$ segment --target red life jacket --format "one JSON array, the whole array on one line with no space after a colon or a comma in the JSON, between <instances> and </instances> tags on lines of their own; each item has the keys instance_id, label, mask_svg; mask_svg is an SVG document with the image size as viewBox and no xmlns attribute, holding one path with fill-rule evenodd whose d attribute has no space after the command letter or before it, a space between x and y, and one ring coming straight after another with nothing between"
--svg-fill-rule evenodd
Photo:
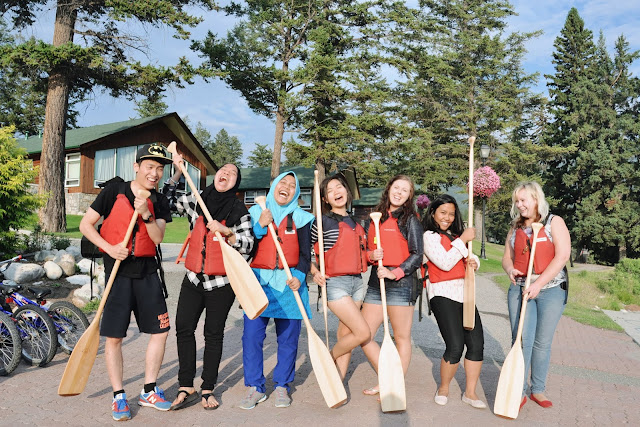
<instances>
[{"instance_id":1,"label":"red life jacket","mask_svg":"<svg viewBox=\"0 0 640 427\"><path fill-rule=\"evenodd\" d=\"M205 224L205 217L199 216L196 221L189 240L189 248L185 262L185 267L192 272L199 273L203 272L210 276L217 275L219 276L226 275L220 243L215 234L209 231ZM226 219L219 222L226 226ZM203 265L203 257L204 259L204 268Z\"/></svg>"},{"instance_id":2,"label":"red life jacket","mask_svg":"<svg viewBox=\"0 0 640 427\"><path fill-rule=\"evenodd\" d=\"M388 219L379 225L381 246L384 250L383 265L386 267L399 267L410 255L407 241L402 234L398 226L398 220L390 214ZM375 227L371 224L368 234L368 246L371 251L377 249L375 238Z\"/></svg>"},{"instance_id":3,"label":"red life jacket","mask_svg":"<svg viewBox=\"0 0 640 427\"><path fill-rule=\"evenodd\" d=\"M537 236L536 250L534 259L533 272L540 275L547 267L555 256L555 247L544 227ZM522 228L518 228L515 233L514 252L514 268L522 272L525 277L528 268L532 243Z\"/></svg>"},{"instance_id":4,"label":"red life jacket","mask_svg":"<svg viewBox=\"0 0 640 427\"><path fill-rule=\"evenodd\" d=\"M451 270L447 271L442 270L429 260L427 264L429 275L429 282L434 283L464 278L465 276L465 263L463 258L455 264ZM445 249L447 251L451 250L452 246L452 242L445 234L441 233L441 244Z\"/></svg>"},{"instance_id":5,"label":"red life jacket","mask_svg":"<svg viewBox=\"0 0 640 427\"><path fill-rule=\"evenodd\" d=\"M365 232L362 226L356 223L355 229L353 229L343 221L339 221L339 236L333 247L325 252L325 274L330 277L359 274L366 271L368 265L366 256L365 241ZM319 244L317 241L314 245L315 254L319 253Z\"/></svg>"},{"instance_id":6,"label":"red life jacket","mask_svg":"<svg viewBox=\"0 0 640 427\"><path fill-rule=\"evenodd\" d=\"M100 235L109 243L113 245L119 244L123 241L132 216L135 210L124 193L119 193L109 215L104 220L100 230ZM138 214L136 227L134 230L133 239L127 242L127 250L136 257L155 257L156 253L156 245L150 237L147 231L146 226L141 217ZM154 210L152 201L147 199L148 208L152 215L154 215Z\"/></svg>"},{"instance_id":7,"label":"red life jacket","mask_svg":"<svg viewBox=\"0 0 640 427\"><path fill-rule=\"evenodd\" d=\"M297 266L299 258L299 249L298 236L296 228L292 218L292 213L283 219L276 229L279 241L285 256L288 266L293 267ZM250 265L252 268L269 269L282 268L276 248L272 238L266 235L257 242L257 251Z\"/></svg>"}]
</instances>

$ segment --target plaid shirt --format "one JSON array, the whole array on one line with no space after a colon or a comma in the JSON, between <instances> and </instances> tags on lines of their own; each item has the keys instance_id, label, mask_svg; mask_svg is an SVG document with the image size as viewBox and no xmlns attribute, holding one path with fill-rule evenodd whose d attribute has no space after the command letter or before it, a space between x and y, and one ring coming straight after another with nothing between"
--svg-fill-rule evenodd
<instances>
[{"instance_id":1,"label":"plaid shirt","mask_svg":"<svg viewBox=\"0 0 640 427\"><path fill-rule=\"evenodd\" d=\"M197 204L197 198L191 193L183 195L178 198L176 194L176 187L170 184L170 181L166 181L161 192L169 199L171 210L182 216L186 214L188 217L190 225L192 231L196 221L199 216L196 210ZM229 227L236 237L236 243L231 246L235 249L248 261L254 244L254 238L249 214L242 216L238 225ZM230 284L227 276L210 276L203 273L197 273L187 270L187 275L191 283L196 286L202 282L204 290L210 290Z\"/></svg>"}]
</instances>

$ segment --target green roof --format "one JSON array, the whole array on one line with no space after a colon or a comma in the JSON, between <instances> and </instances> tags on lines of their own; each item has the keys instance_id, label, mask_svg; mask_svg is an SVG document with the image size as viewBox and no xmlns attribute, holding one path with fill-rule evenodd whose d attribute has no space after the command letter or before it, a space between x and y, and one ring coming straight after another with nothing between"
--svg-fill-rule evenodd
<instances>
[{"instance_id":1,"label":"green roof","mask_svg":"<svg viewBox=\"0 0 640 427\"><path fill-rule=\"evenodd\" d=\"M122 131L157 119L166 115L155 116L119 122L93 126L82 128L70 129L66 131L65 144L65 150L78 148L82 145ZM27 150L28 154L34 154L42 152L42 136L33 136L25 139L18 140L19 145Z\"/></svg>"},{"instance_id":2,"label":"green roof","mask_svg":"<svg viewBox=\"0 0 640 427\"><path fill-rule=\"evenodd\" d=\"M360 199L356 200L353 200L352 204L354 207L363 206L373 206L377 205L380 200L383 190L383 188L366 188L360 187Z\"/></svg>"}]
</instances>

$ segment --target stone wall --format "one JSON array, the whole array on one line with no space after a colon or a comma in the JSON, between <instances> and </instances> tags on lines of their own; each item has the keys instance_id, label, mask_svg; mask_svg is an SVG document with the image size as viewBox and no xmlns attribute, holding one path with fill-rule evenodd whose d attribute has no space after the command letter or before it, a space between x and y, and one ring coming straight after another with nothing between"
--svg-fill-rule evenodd
<instances>
[{"instance_id":1,"label":"stone wall","mask_svg":"<svg viewBox=\"0 0 640 427\"><path fill-rule=\"evenodd\" d=\"M91 204L97 196L96 194L76 193L65 193L66 213L72 215L84 215Z\"/></svg>"}]
</instances>

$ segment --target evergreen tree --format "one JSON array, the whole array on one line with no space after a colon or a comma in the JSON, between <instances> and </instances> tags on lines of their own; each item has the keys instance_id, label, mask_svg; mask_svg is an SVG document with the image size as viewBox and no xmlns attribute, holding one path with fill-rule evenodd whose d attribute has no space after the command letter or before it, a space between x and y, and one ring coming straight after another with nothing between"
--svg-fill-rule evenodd
<instances>
[{"instance_id":1,"label":"evergreen tree","mask_svg":"<svg viewBox=\"0 0 640 427\"><path fill-rule=\"evenodd\" d=\"M193 48L204 55L212 72L218 73L231 88L240 92L255 113L274 119L275 123L275 132L271 175L274 179L279 173L284 131L300 106L299 88L305 83L305 60L308 54L306 42L308 35L318 24L318 17L324 6L324 2L318 0L304 1L300 0L264 2L253 0L247 0L241 4L233 2L223 9L229 14L237 15L241 20L222 40L210 31L203 41L194 43Z\"/></svg>"},{"instance_id":2,"label":"evergreen tree","mask_svg":"<svg viewBox=\"0 0 640 427\"><path fill-rule=\"evenodd\" d=\"M585 193L581 190L587 179L588 170L578 163L579 153L597 147L598 130L594 127L598 121L603 124L610 122L611 117L603 117L607 113L598 110L604 100L598 97L608 97L606 89L596 74L596 49L591 31L585 28L577 9L572 8L569 12L563 28L554 43L555 50L552 62L555 68L555 74L547 75L550 98L549 102L551 119L545 132L545 143L549 146L558 149L556 155L547 159L545 172L543 176L546 182L545 190L556 201L553 211L563 217L574 240L574 246L579 248L588 243L584 241L575 242L576 209Z\"/></svg>"},{"instance_id":3,"label":"evergreen tree","mask_svg":"<svg viewBox=\"0 0 640 427\"><path fill-rule=\"evenodd\" d=\"M209 139L206 144L203 144L203 147L214 161L219 168L228 163L232 163L239 167L242 167L242 160L243 152L241 144L238 138L234 136L230 136L227 131L223 128L218 133L212 141Z\"/></svg>"},{"instance_id":4,"label":"evergreen tree","mask_svg":"<svg viewBox=\"0 0 640 427\"><path fill-rule=\"evenodd\" d=\"M138 118L143 118L157 116L165 114L167 112L168 106L163 100L163 97L160 93L156 92L151 94L136 101L136 106L134 109L138 114Z\"/></svg>"},{"instance_id":5,"label":"evergreen tree","mask_svg":"<svg viewBox=\"0 0 640 427\"><path fill-rule=\"evenodd\" d=\"M601 33L595 51L596 90L592 95L588 126L591 130L588 141L584 141L576 156L576 169L581 179L579 185L580 203L576 205L576 220L574 232L580 245L589 249L598 261L614 265L626 252L628 242L631 250L639 249L640 200L634 190L638 183L637 161L639 126L631 110L640 95L637 91L637 79L630 76L629 69L639 52L630 52L627 41L622 36L617 40L615 59L611 60L606 50L604 37Z\"/></svg>"},{"instance_id":6,"label":"evergreen tree","mask_svg":"<svg viewBox=\"0 0 640 427\"><path fill-rule=\"evenodd\" d=\"M391 30L389 50L397 60L394 65L403 78L397 88L400 103L396 120L403 130L394 133L389 145L402 171L413 176L425 192L436 193L451 185L464 185L468 180L468 137L477 136L475 147L477 152L482 144L488 144L496 151L518 125L524 106L530 103L529 86L536 81L536 75L527 75L522 68L522 59L525 53L524 43L539 33L506 33L507 19L515 13L512 6L504 0L424 0L418 10L408 10Z\"/></svg>"},{"instance_id":7,"label":"evergreen tree","mask_svg":"<svg viewBox=\"0 0 640 427\"><path fill-rule=\"evenodd\" d=\"M271 149L265 144L260 144L256 143L254 148L251 153L248 157L248 167L269 167L271 166L273 154Z\"/></svg>"},{"instance_id":8,"label":"evergreen tree","mask_svg":"<svg viewBox=\"0 0 640 427\"><path fill-rule=\"evenodd\" d=\"M212 0L199 0L188 2L182 0L132 1L126 2L88 1L68 1L58 0L53 2L55 10L54 34L52 43L31 39L17 45L0 47L0 68L7 67L17 71L33 69L34 75L47 77L47 94L40 171L39 187L41 194L49 194L45 207L39 212L43 231L60 232L65 230L64 163L65 134L70 100L81 99L98 88L109 91L112 96L127 96L132 99L138 94L161 92L166 85L173 84L180 86L182 79L189 82L195 71L183 57L177 67L163 67L142 64L130 58L126 53L135 49L145 52L147 48L146 39L121 32L127 26L120 23L133 21L154 26L165 25L173 29L178 37L185 39L190 35L185 28L194 26L202 20L188 14L185 9L199 4L210 10L214 5ZM0 3L0 12L10 17L15 27L21 29L33 25L46 3L40 0L7 0ZM73 43L76 34L82 38L81 43Z\"/></svg>"}]
</instances>

